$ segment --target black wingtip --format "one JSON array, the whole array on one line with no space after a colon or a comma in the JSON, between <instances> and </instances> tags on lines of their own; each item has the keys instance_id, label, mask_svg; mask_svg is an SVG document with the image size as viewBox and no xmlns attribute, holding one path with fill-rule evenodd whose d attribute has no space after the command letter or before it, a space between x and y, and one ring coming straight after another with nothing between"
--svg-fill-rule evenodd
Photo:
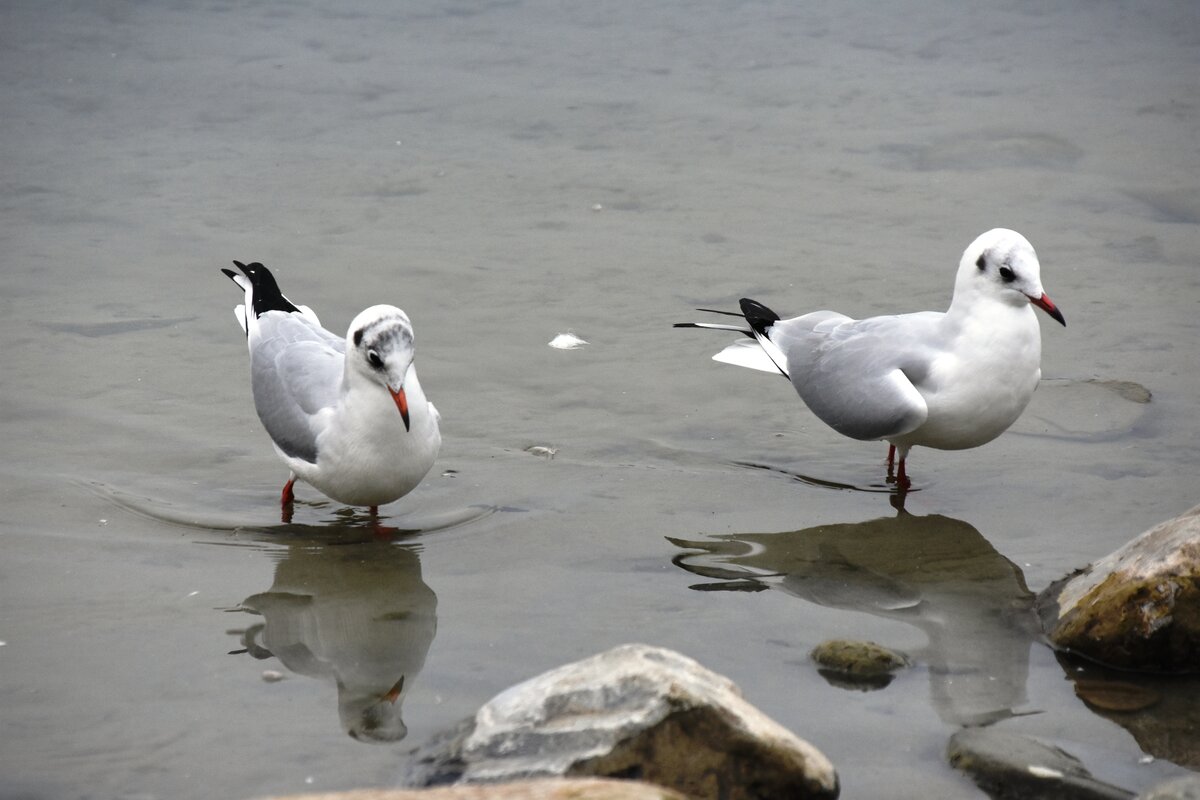
<instances>
[{"instance_id":1,"label":"black wingtip","mask_svg":"<svg viewBox=\"0 0 1200 800\"><path fill-rule=\"evenodd\" d=\"M755 332L764 335L773 324L781 319L774 311L762 304L748 298L741 298L739 302L742 313Z\"/></svg>"}]
</instances>

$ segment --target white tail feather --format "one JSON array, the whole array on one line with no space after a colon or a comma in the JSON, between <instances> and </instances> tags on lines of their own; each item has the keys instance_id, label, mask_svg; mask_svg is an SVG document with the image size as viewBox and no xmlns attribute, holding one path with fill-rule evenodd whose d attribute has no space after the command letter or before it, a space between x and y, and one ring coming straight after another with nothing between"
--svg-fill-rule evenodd
<instances>
[{"instance_id":1,"label":"white tail feather","mask_svg":"<svg viewBox=\"0 0 1200 800\"><path fill-rule=\"evenodd\" d=\"M712 357L714 361L730 364L778 375L781 370L755 339L744 338L736 341L719 352Z\"/></svg>"},{"instance_id":2,"label":"white tail feather","mask_svg":"<svg viewBox=\"0 0 1200 800\"><path fill-rule=\"evenodd\" d=\"M737 325L714 323L703 323L697 322L695 323L689 323L684 327L691 327L716 330L729 331L743 333L749 333L747 324Z\"/></svg>"}]
</instances>

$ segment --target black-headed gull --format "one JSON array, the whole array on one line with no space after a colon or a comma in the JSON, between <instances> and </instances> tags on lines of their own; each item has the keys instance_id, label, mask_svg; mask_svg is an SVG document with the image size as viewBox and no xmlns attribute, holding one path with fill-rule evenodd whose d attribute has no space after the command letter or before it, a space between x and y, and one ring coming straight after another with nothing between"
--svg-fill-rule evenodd
<instances>
[{"instance_id":1,"label":"black-headed gull","mask_svg":"<svg viewBox=\"0 0 1200 800\"><path fill-rule=\"evenodd\" d=\"M244 305L235 306L235 316L246 334L250 358L251 383L256 410L279 455L292 472L280 496L286 521L293 498L293 484L298 478L341 504L372 507L370 512L411 492L431 469L440 447L439 414L422 390L414 365L414 330L405 312L391 305L374 305L355 316L344 339L324 329L310 308L293 304L282 294L272 274L260 263L233 262L244 274L222 269L245 293Z\"/></svg>"},{"instance_id":2,"label":"black-headed gull","mask_svg":"<svg viewBox=\"0 0 1200 800\"><path fill-rule=\"evenodd\" d=\"M853 439L889 441L888 472L890 479L895 456L899 454L898 486L908 488L905 463L909 450L916 445L948 450L972 448L993 440L1015 422L1030 400L1040 378L1040 328L1032 306L1038 306L1065 327L1064 317L1042 289L1038 257L1029 242L1016 231L996 228L981 235L964 251L957 274L952 301L947 312L921 312L856 320L834 311L817 311L785 321L768 308L748 298L740 301L742 313L716 312L745 317L745 324L680 323L675 326L738 331L752 338L738 340L714 356L714 360L782 375L789 379L807 406L831 428Z\"/></svg>"}]
</instances>

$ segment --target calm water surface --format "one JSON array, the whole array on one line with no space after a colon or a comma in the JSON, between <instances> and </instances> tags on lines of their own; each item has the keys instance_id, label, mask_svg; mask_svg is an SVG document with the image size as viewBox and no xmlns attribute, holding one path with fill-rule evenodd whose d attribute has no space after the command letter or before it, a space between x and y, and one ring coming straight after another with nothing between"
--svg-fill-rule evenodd
<instances>
[{"instance_id":1,"label":"calm water surface","mask_svg":"<svg viewBox=\"0 0 1200 800\"><path fill-rule=\"evenodd\" d=\"M1200 335L1200 15L1195 4L1004 3L969 9L936 1L893 4L659 3L635 13L624 3L358 3L8 3L0 13L0 336L0 435L5 443L0 488L0 797L228 798L394 783L404 753L519 679L626 641L672 646L736 680L751 701L832 757L848 797L981 797L944 762L948 737L971 723L1038 737L1074 753L1099 777L1133 789L1200 767L1194 729L1160 746L1166 712L1130 719L1091 710L1029 624L1031 594L1200 500L1197 345ZM730 307L747 294L788 315L826 306L854 315L946 307L959 253L979 232L998 225L1020 229L1039 249L1045 285L1070 327L1043 320L1045 383L1013 432L975 452L915 451L906 515L897 515L883 481L884 446L845 441L814 420L783 382L709 362L723 337L669 328L700 306ZM444 415L444 454L417 492L383 510L392 532L372 533L365 518L302 489L293 524L279 524L278 491L286 477L252 411L234 289L218 270L232 259L262 261L334 331L376 301L404 306L415 322L422 381ZM885 688L865 692L828 682L807 658L814 644L847 635L907 651L915 663ZM571 352L545 346L568 330L591 343Z\"/></svg>"}]
</instances>

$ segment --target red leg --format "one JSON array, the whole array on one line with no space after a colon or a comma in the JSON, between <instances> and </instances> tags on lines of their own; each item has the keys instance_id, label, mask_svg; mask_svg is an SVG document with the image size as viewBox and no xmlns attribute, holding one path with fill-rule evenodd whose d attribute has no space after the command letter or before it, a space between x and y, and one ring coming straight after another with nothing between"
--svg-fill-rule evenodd
<instances>
[{"instance_id":1,"label":"red leg","mask_svg":"<svg viewBox=\"0 0 1200 800\"><path fill-rule=\"evenodd\" d=\"M370 521L370 525L375 537L382 540L392 540L398 533L397 528L381 525L378 516L378 506L369 506Z\"/></svg>"},{"instance_id":2,"label":"red leg","mask_svg":"<svg viewBox=\"0 0 1200 800\"><path fill-rule=\"evenodd\" d=\"M887 482L896 484L897 488L902 491L906 491L912 486L906 474L906 455L899 458L897 466L896 445L889 445L887 461Z\"/></svg>"},{"instance_id":3,"label":"red leg","mask_svg":"<svg viewBox=\"0 0 1200 800\"><path fill-rule=\"evenodd\" d=\"M294 496L293 487L296 476L292 475L283 488L281 495L281 522L288 524L292 522Z\"/></svg>"}]
</instances>

